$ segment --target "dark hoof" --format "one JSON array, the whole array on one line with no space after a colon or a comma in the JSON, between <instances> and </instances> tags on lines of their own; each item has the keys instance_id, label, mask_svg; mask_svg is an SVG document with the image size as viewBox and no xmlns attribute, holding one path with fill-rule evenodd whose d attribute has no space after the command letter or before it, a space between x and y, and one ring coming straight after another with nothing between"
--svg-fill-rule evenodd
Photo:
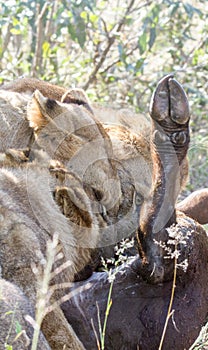
<instances>
[{"instance_id":1,"label":"dark hoof","mask_svg":"<svg viewBox=\"0 0 208 350\"><path fill-rule=\"evenodd\" d=\"M173 77L173 75L168 75L160 80L152 97L150 108L150 116L155 120L159 122L161 121L165 121L169 123L173 122L177 124L186 124L190 117L189 106L187 97L182 87Z\"/></svg>"}]
</instances>

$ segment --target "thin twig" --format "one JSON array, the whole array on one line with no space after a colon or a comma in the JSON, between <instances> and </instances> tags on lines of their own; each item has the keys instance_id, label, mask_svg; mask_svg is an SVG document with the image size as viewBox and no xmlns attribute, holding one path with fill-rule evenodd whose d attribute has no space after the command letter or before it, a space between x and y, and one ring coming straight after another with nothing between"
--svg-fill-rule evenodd
<instances>
[{"instance_id":1,"label":"thin twig","mask_svg":"<svg viewBox=\"0 0 208 350\"><path fill-rule=\"evenodd\" d=\"M80 294L82 290L82 286L79 287L75 289L77 290L70 291L69 293L65 294L52 304L48 306L45 310L45 311L44 318L45 316L45 315L53 311L59 306L65 302L69 300L70 300L70 298L75 296L76 294ZM54 292L56 290L63 288L69 288L73 285L72 284L71 282L65 282L67 283L58 284L53 286L53 288L52 292ZM50 293L50 288L49 291ZM90 286L89 287L90 289Z\"/></svg>"},{"instance_id":2,"label":"thin twig","mask_svg":"<svg viewBox=\"0 0 208 350\"><path fill-rule=\"evenodd\" d=\"M11 334L14 324L14 320L16 311L18 304L19 303L16 303L14 309L15 310L11 312L12 316L12 318L10 324L10 325L7 336L6 337L6 345Z\"/></svg>"},{"instance_id":3,"label":"thin twig","mask_svg":"<svg viewBox=\"0 0 208 350\"><path fill-rule=\"evenodd\" d=\"M100 20L103 24L104 30L107 37L109 40L109 31L107 30L107 26L106 21L102 18L100 18Z\"/></svg>"},{"instance_id":4,"label":"thin twig","mask_svg":"<svg viewBox=\"0 0 208 350\"><path fill-rule=\"evenodd\" d=\"M113 280L110 285L108 296L107 305L105 313L105 317L103 326L101 342L101 350L104 350L105 344L105 337L107 322L109 314L112 304L112 298L111 300L112 291L114 280Z\"/></svg>"},{"instance_id":5,"label":"thin twig","mask_svg":"<svg viewBox=\"0 0 208 350\"><path fill-rule=\"evenodd\" d=\"M54 277L62 272L63 272L63 270L67 269L67 268L72 266L72 261L68 260L62 264L60 265L62 266L57 267L51 274L51 279L55 278Z\"/></svg>"},{"instance_id":6,"label":"thin twig","mask_svg":"<svg viewBox=\"0 0 208 350\"><path fill-rule=\"evenodd\" d=\"M189 349L190 350L195 350L206 349L205 346L208 346L208 321L204 327L202 327L202 328L199 335L195 341Z\"/></svg>"},{"instance_id":7,"label":"thin twig","mask_svg":"<svg viewBox=\"0 0 208 350\"><path fill-rule=\"evenodd\" d=\"M7 19L8 23L6 31L6 35L5 36L2 44L2 48L0 56L0 58L3 58L3 56L7 49L10 42L11 36L12 23L11 19L7 18L9 19ZM0 63L1 65L1 61Z\"/></svg>"},{"instance_id":8,"label":"thin twig","mask_svg":"<svg viewBox=\"0 0 208 350\"><path fill-rule=\"evenodd\" d=\"M190 63L193 58L194 53L203 47L206 43L207 39L207 35L205 35L204 38L203 38L199 41L201 42L197 41L197 45L192 48L190 52L186 55L186 60L183 66L182 65L182 69L186 69L190 64Z\"/></svg>"},{"instance_id":9,"label":"thin twig","mask_svg":"<svg viewBox=\"0 0 208 350\"><path fill-rule=\"evenodd\" d=\"M52 242L48 242L47 245L47 261L46 265L44 269L42 282L39 290L38 291L36 309L36 315L34 332L32 342L31 350L36 350L37 348L40 331L41 325L46 312L47 304L48 301L47 294L49 287L51 277L51 273L56 253L56 248L58 244L58 236L54 235L53 240Z\"/></svg>"},{"instance_id":10,"label":"thin twig","mask_svg":"<svg viewBox=\"0 0 208 350\"><path fill-rule=\"evenodd\" d=\"M119 57L110 64L103 70L100 73L101 75L104 74L110 69L118 63L120 62L120 57ZM128 57L138 48L138 43L137 45L126 53L125 56Z\"/></svg>"},{"instance_id":11,"label":"thin twig","mask_svg":"<svg viewBox=\"0 0 208 350\"><path fill-rule=\"evenodd\" d=\"M94 334L95 334L96 341L98 350L101 350L100 345L100 344L97 332L95 328L93 319L91 319L91 322Z\"/></svg>"},{"instance_id":12,"label":"thin twig","mask_svg":"<svg viewBox=\"0 0 208 350\"><path fill-rule=\"evenodd\" d=\"M96 302L97 311L98 325L100 337L100 341L102 342L102 329L100 316L100 312L98 302ZM101 349L101 345L100 343L100 347Z\"/></svg>"},{"instance_id":13,"label":"thin twig","mask_svg":"<svg viewBox=\"0 0 208 350\"><path fill-rule=\"evenodd\" d=\"M95 79L98 72L103 64L110 49L114 43L116 39L116 35L112 33L116 33L120 32L125 22L127 16L130 10L134 4L135 2L135 0L131 0L129 5L126 10L124 15L121 19L117 25L117 29L116 27L112 29L112 30L109 34L107 45L102 54L98 62L97 63L88 79L88 80L83 87L84 90L87 90L90 85ZM111 36L110 34L111 32Z\"/></svg>"},{"instance_id":14,"label":"thin twig","mask_svg":"<svg viewBox=\"0 0 208 350\"><path fill-rule=\"evenodd\" d=\"M54 13L56 13L58 5L57 0L54 0L54 1L49 4L51 4L50 11L48 16L48 20L46 21L45 32L45 39L48 43L50 40L51 36L55 31L55 27L54 29L55 23L53 19Z\"/></svg>"},{"instance_id":15,"label":"thin twig","mask_svg":"<svg viewBox=\"0 0 208 350\"><path fill-rule=\"evenodd\" d=\"M176 285L177 269L177 255L175 255L174 260L174 270L173 281L172 285L171 296L170 300L167 314L165 324L163 330L162 336L161 337L160 344L158 350L162 350L162 348L165 336L167 329L168 323L170 318L173 314L174 310L172 310L172 308L175 292ZM175 250L177 249L177 245L176 243Z\"/></svg>"}]
</instances>

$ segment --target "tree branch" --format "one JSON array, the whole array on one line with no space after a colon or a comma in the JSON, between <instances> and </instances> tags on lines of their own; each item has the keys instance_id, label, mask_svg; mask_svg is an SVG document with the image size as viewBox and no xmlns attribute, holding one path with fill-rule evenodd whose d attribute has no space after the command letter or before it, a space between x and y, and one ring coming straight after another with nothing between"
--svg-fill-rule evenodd
<instances>
[{"instance_id":1,"label":"tree branch","mask_svg":"<svg viewBox=\"0 0 208 350\"><path fill-rule=\"evenodd\" d=\"M9 18L9 21L6 32L5 38L2 45L2 51L0 55L0 58L2 59L4 54L6 51L10 41L11 36L11 32L10 31L12 27L12 23ZM1 60L0 62L0 69L2 69L1 64Z\"/></svg>"},{"instance_id":2,"label":"tree branch","mask_svg":"<svg viewBox=\"0 0 208 350\"><path fill-rule=\"evenodd\" d=\"M46 23L45 35L46 41L48 41L49 43L52 34L55 33L54 24L55 24L53 18L54 13L57 11L58 3L56 0L54 0L51 4L50 12L48 17L49 17Z\"/></svg>"},{"instance_id":3,"label":"tree branch","mask_svg":"<svg viewBox=\"0 0 208 350\"><path fill-rule=\"evenodd\" d=\"M40 6L38 3L38 11L39 13L37 19L37 36L35 52L33 65L31 75L36 78L38 71L42 70L41 69L42 57L42 46L44 39L45 36L43 35L44 31L43 29L44 27L43 22L43 18L48 8L49 4L49 2L46 2L40 12Z\"/></svg>"},{"instance_id":4,"label":"tree branch","mask_svg":"<svg viewBox=\"0 0 208 350\"><path fill-rule=\"evenodd\" d=\"M115 65L120 62L120 58L119 57L110 64L100 73L101 75L104 74L111 68ZM138 47L138 45L135 46L135 47L130 50L126 53L126 57L129 57Z\"/></svg>"},{"instance_id":5,"label":"tree branch","mask_svg":"<svg viewBox=\"0 0 208 350\"><path fill-rule=\"evenodd\" d=\"M130 3L127 8L124 15L121 19L117 25L117 29L115 26L109 34L111 33L111 35L109 35L107 45L102 54L99 60L88 79L88 80L83 87L84 90L87 90L88 88L95 79L97 74L99 70L103 64L105 60L107 55L115 41L116 37L116 35L114 34L112 36L112 33L117 33L120 32L125 22L126 18L126 17L129 13L135 2L135 0L131 0Z\"/></svg>"}]
</instances>

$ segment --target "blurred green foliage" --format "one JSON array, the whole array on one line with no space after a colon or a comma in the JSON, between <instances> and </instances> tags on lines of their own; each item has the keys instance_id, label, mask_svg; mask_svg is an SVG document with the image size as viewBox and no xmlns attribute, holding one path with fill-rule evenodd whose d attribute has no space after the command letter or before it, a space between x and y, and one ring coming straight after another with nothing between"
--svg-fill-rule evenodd
<instances>
[{"instance_id":1,"label":"blurred green foliage","mask_svg":"<svg viewBox=\"0 0 208 350\"><path fill-rule=\"evenodd\" d=\"M133 0L55 0L46 2L42 0L8 0L0 3L0 84L26 74L66 86L78 86L84 88L93 100L112 105L116 101L117 106L131 106L139 112L148 112L148 105L151 94L158 80L165 74L172 72L183 85L189 97L192 113L191 129L192 133L192 143L190 153L191 164L189 190L202 186L208 186L207 179L208 162L207 158L207 135L208 109L207 105L208 67L208 0L191 0L183 1L161 0L155 1ZM199 182L195 173L202 173Z\"/></svg>"}]
</instances>

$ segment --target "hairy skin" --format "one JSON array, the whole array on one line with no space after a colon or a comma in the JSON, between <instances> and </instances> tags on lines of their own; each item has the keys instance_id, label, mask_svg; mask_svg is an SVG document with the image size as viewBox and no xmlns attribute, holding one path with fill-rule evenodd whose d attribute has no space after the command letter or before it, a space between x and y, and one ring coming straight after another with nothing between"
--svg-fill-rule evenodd
<instances>
[{"instance_id":1,"label":"hairy skin","mask_svg":"<svg viewBox=\"0 0 208 350\"><path fill-rule=\"evenodd\" d=\"M208 188L203 188L205 189L196 190L181 202L177 204L177 209L199 222L202 226L203 225L208 223L208 210L207 212L208 204Z\"/></svg>"}]
</instances>

